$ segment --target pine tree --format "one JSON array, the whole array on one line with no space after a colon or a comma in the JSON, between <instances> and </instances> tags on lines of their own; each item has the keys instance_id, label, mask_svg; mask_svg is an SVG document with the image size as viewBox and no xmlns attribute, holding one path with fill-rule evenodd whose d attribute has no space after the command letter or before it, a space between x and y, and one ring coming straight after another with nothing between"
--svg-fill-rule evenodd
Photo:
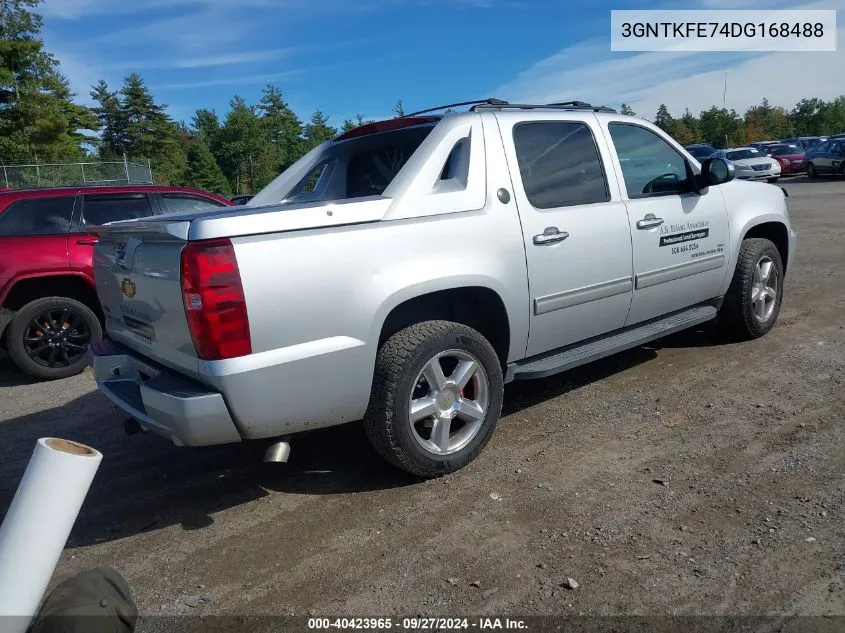
<instances>
[{"instance_id":1,"label":"pine tree","mask_svg":"<svg viewBox=\"0 0 845 633\"><path fill-rule=\"evenodd\" d=\"M223 195L228 195L232 192L230 185L223 173L214 156L203 138L185 134L184 141L187 147L187 183L191 186Z\"/></svg>"},{"instance_id":2,"label":"pine tree","mask_svg":"<svg viewBox=\"0 0 845 633\"><path fill-rule=\"evenodd\" d=\"M236 95L230 102L230 110L220 130L219 139L219 163L236 194L247 192L255 193L277 175L268 160L269 148L264 126L254 107L247 105L244 99Z\"/></svg>"},{"instance_id":3,"label":"pine tree","mask_svg":"<svg viewBox=\"0 0 845 633\"><path fill-rule=\"evenodd\" d=\"M99 105L91 109L97 117L101 131L101 140L99 151L100 157L109 158L120 156L125 152L126 138L125 126L122 119L120 102L117 92L109 89L106 81L100 80L91 90L90 95Z\"/></svg>"},{"instance_id":4,"label":"pine tree","mask_svg":"<svg viewBox=\"0 0 845 633\"><path fill-rule=\"evenodd\" d=\"M668 131L672 124L673 120L665 104L661 104L658 109L654 123L663 130Z\"/></svg>"},{"instance_id":5,"label":"pine tree","mask_svg":"<svg viewBox=\"0 0 845 633\"><path fill-rule=\"evenodd\" d=\"M352 130L367 124L374 123L374 120L365 120L362 114L357 114L355 120L349 119L344 120L342 127L342 132L348 132Z\"/></svg>"},{"instance_id":6,"label":"pine tree","mask_svg":"<svg viewBox=\"0 0 845 633\"><path fill-rule=\"evenodd\" d=\"M119 118L125 134L125 152L129 157L149 159L154 166L154 176L158 182L167 182L171 184L180 184L186 178L187 161L184 147L180 140L178 128L166 112L166 106L157 104L138 73L133 73L124 78L124 84L120 91Z\"/></svg>"},{"instance_id":7,"label":"pine tree","mask_svg":"<svg viewBox=\"0 0 845 633\"><path fill-rule=\"evenodd\" d=\"M269 84L264 88L258 109L261 115L267 139L270 146L270 159L274 170L279 173L295 162L300 156L300 139L303 132L302 122L284 100L281 91L275 86Z\"/></svg>"},{"instance_id":8,"label":"pine tree","mask_svg":"<svg viewBox=\"0 0 845 633\"><path fill-rule=\"evenodd\" d=\"M328 119L322 111L318 110L313 114L309 123L305 125L304 134L304 142L305 150L309 151L318 145L333 138L338 134L337 129L328 124Z\"/></svg>"},{"instance_id":9,"label":"pine tree","mask_svg":"<svg viewBox=\"0 0 845 633\"><path fill-rule=\"evenodd\" d=\"M621 106L620 110L620 114L628 116L636 116L636 112L627 104L623 103Z\"/></svg>"},{"instance_id":10,"label":"pine tree","mask_svg":"<svg viewBox=\"0 0 845 633\"><path fill-rule=\"evenodd\" d=\"M84 146L96 140L94 136L83 134L84 130L96 130L97 120L90 110L75 103L67 80L60 72L58 60L44 50L40 34L42 18L31 10L38 5L38 0L3 0L0 4L0 160L7 162L26 160L58 160L76 157L82 155Z\"/></svg>"}]
</instances>

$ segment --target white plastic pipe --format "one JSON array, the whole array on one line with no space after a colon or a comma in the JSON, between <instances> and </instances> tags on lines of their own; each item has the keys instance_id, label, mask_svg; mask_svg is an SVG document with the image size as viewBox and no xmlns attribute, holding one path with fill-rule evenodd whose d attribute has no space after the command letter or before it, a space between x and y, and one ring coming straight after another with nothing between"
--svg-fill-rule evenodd
<instances>
[{"instance_id":1,"label":"white plastic pipe","mask_svg":"<svg viewBox=\"0 0 845 633\"><path fill-rule=\"evenodd\" d=\"M102 458L102 453L80 443L56 438L40 438L0 528L0 617L4 631L25 631L31 619L36 613Z\"/></svg>"}]
</instances>

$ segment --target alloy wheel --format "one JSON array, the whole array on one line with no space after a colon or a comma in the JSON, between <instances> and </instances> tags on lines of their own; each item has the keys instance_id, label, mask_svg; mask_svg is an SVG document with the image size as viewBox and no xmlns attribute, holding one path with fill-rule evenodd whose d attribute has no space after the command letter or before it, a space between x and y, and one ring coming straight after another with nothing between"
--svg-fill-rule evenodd
<instances>
[{"instance_id":1,"label":"alloy wheel","mask_svg":"<svg viewBox=\"0 0 845 633\"><path fill-rule=\"evenodd\" d=\"M86 353L91 340L91 331L83 316L65 308L44 310L29 322L25 328L23 342L26 353L32 360L40 365L51 368L67 367L79 361Z\"/></svg>"},{"instance_id":2,"label":"alloy wheel","mask_svg":"<svg viewBox=\"0 0 845 633\"><path fill-rule=\"evenodd\" d=\"M488 411L490 395L489 380L484 368L477 358L463 350L449 350L438 354L427 362L416 378L409 402L409 419L413 437L425 451L437 455L448 455L459 451L472 441L481 428Z\"/></svg>"},{"instance_id":3,"label":"alloy wheel","mask_svg":"<svg viewBox=\"0 0 845 633\"><path fill-rule=\"evenodd\" d=\"M777 269L772 259L767 255L759 260L754 269L751 297L752 312L758 321L765 322L771 318L777 305L779 278Z\"/></svg>"}]
</instances>

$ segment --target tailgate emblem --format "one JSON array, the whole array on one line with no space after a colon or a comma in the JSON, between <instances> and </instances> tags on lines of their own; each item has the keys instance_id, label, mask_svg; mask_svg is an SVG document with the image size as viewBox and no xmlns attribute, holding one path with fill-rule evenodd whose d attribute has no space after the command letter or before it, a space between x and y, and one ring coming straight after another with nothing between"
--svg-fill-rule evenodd
<instances>
[{"instance_id":1,"label":"tailgate emblem","mask_svg":"<svg viewBox=\"0 0 845 633\"><path fill-rule=\"evenodd\" d=\"M134 283L128 278L124 278L121 283L120 286L121 291L126 297L131 298L135 296L136 292L136 287Z\"/></svg>"}]
</instances>

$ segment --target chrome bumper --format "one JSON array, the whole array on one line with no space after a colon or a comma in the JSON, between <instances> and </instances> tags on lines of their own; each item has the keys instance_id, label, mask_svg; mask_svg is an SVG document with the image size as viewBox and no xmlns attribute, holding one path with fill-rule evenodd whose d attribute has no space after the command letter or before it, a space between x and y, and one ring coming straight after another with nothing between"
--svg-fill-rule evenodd
<instances>
[{"instance_id":1,"label":"chrome bumper","mask_svg":"<svg viewBox=\"0 0 845 633\"><path fill-rule=\"evenodd\" d=\"M124 347L112 341L103 340L90 346L91 367L99 389L114 403L138 421L143 428L169 439L178 446L200 446L241 442L241 437L232 419L222 395L140 358Z\"/></svg>"}]
</instances>

